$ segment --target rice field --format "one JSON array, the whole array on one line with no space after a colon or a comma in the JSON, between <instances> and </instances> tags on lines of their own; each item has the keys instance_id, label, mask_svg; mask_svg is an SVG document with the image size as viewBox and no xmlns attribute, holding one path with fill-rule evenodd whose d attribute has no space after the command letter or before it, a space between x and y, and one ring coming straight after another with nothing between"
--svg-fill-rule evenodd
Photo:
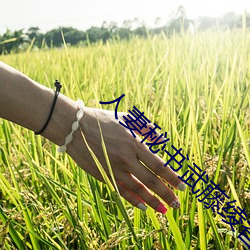
<instances>
[{"instance_id":1,"label":"rice field","mask_svg":"<svg viewBox=\"0 0 250 250\"><path fill-rule=\"evenodd\" d=\"M150 36L146 39L133 38L128 41L115 41L78 48L67 47L49 50L43 49L34 51L30 48L24 53L0 56L0 60L18 69L36 81L52 88L55 78L63 84L62 92L73 99L83 98L86 106L115 110L115 105L100 105L98 101L111 101L125 93L118 110L126 112L134 106L145 113L146 117L160 126L163 132L167 132L171 141L167 145L167 150L173 153L172 145L189 155L189 160L177 174L182 176L188 169L188 164L196 163L230 197L230 201L236 200L236 205L244 208L250 222L250 180L249 176L250 156L250 31L240 29L231 31L208 31L193 35L186 33L169 37L161 36ZM166 215L159 214L149 207L145 213L133 207L117 194L111 186L99 182L79 168L67 154L59 155L56 150L56 146L32 132L4 120L0 120L0 249L100 249L155 249L159 250L208 249L248 249L236 235L244 230L242 224L234 225L235 233L219 214L205 208L204 202L199 202L188 186L185 192L175 191L181 202L180 210L169 209ZM168 154L162 154L163 160L168 161ZM199 185L204 190L205 186Z\"/></svg>"}]
</instances>

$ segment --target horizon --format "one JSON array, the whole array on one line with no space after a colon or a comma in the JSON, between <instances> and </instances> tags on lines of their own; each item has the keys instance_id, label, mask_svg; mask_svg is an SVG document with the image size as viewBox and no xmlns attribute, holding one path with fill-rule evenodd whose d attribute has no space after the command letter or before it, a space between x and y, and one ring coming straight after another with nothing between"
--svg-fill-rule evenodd
<instances>
[{"instance_id":1,"label":"horizon","mask_svg":"<svg viewBox=\"0 0 250 250\"><path fill-rule=\"evenodd\" d=\"M60 4L46 0L39 4L31 0L25 0L21 3L16 0L10 0L1 4L0 15L0 34L5 33L9 29L13 31L22 29L26 30L31 27L39 27L42 33L60 27L72 27L81 30L86 30L94 26L100 27L105 20L107 23L114 22L121 26L124 20L133 20L136 18L144 22L147 27L152 27L159 16L163 25L169 20L175 16L179 6L183 6L187 17L191 19L196 19L199 17L220 17L229 12L233 12L236 14L241 14L245 11L250 11L250 3L243 2L242 0L236 2L218 1L212 1L205 3L201 3L197 0L189 1L185 0L181 1L170 1L166 2L161 0L149 1L135 1L129 0L124 3L124 1L118 3L113 0L100 1L94 0L89 3L85 6L83 2L79 0L71 0L70 5L66 4L66 0L60 1Z\"/></svg>"}]
</instances>

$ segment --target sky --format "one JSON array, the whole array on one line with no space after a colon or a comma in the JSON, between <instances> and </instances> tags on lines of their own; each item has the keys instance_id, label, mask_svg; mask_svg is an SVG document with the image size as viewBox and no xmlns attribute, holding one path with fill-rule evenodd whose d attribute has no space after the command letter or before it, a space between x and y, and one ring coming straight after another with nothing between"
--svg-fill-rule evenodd
<instances>
[{"instance_id":1,"label":"sky","mask_svg":"<svg viewBox=\"0 0 250 250\"><path fill-rule=\"evenodd\" d=\"M184 6L188 18L195 18L199 16L206 16L217 17L222 15L227 12L233 11L240 14L245 10L250 11L250 1L246 0L229 1L223 0L211 0L207 1L195 0L184 0L180 1L166 0L124 0L121 1L117 0L91 0L87 1L83 0L39 0L0 0L0 34L3 34L7 28L12 30L23 29L27 29L32 26L38 26L42 32L61 26L71 26L84 31L92 26L101 26L104 20L105 22L116 21L120 26L124 20L138 18L145 21L147 26L152 26L157 17L161 17L161 22L166 23L169 18L173 17L180 5Z\"/></svg>"}]
</instances>

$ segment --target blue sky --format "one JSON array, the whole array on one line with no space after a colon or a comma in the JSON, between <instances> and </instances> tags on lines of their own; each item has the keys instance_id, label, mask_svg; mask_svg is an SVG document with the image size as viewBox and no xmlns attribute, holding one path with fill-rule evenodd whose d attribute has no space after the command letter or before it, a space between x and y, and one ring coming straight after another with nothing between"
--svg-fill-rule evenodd
<instances>
[{"instance_id":1,"label":"blue sky","mask_svg":"<svg viewBox=\"0 0 250 250\"><path fill-rule=\"evenodd\" d=\"M194 0L171 1L155 0L151 1L147 0L128 0L124 1L114 0L92 0L88 1L82 0L63 0L59 1L47 0L40 1L32 0L0 0L0 33L5 32L7 27L12 30L24 28L26 29L32 26L39 26L43 32L59 26L72 26L81 30L85 30L93 25L100 26L104 20L108 22L112 20L121 24L124 19L133 19L137 17L144 20L148 26L153 24L157 16L161 17L162 22L166 22L170 16L174 14L180 5L184 6L189 17L193 18L199 16L219 16L228 11L234 11L241 14L245 10L250 11L250 1L244 0L233 1L219 0L202 1Z\"/></svg>"}]
</instances>

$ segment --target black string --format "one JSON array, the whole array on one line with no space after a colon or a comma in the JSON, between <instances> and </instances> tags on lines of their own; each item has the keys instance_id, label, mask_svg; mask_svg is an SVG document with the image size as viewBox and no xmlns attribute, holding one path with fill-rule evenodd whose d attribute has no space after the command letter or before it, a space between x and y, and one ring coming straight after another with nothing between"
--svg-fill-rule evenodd
<instances>
[{"instance_id":1,"label":"black string","mask_svg":"<svg viewBox=\"0 0 250 250\"><path fill-rule=\"evenodd\" d=\"M54 110L56 103L60 90L62 87L61 83L57 80L56 79L55 84L56 89L54 98L50 112L47 120L43 127L39 132L35 132L36 135L38 135L42 133L46 128L50 120Z\"/></svg>"}]
</instances>

